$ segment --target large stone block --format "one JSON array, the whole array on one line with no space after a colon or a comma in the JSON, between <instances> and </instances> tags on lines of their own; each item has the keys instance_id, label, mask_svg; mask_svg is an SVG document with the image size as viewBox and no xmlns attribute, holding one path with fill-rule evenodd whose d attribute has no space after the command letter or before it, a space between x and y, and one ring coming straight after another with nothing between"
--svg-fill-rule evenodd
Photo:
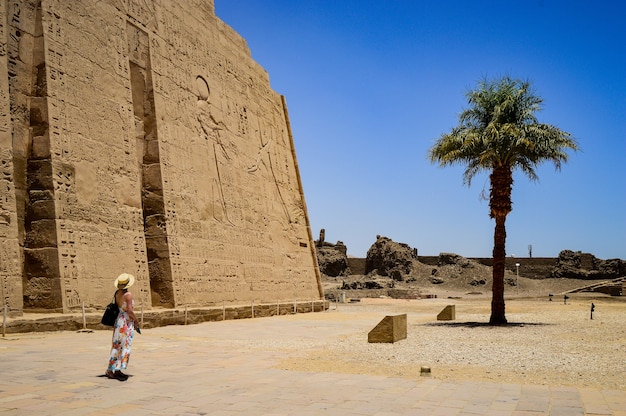
<instances>
[{"instance_id":1,"label":"large stone block","mask_svg":"<svg viewBox=\"0 0 626 416\"><path fill-rule=\"evenodd\" d=\"M30 160L28 163L28 185L29 189L35 189L39 190L48 189L53 189L52 168L51 161L48 159L43 159L39 160Z\"/></svg>"},{"instance_id":2,"label":"large stone block","mask_svg":"<svg viewBox=\"0 0 626 416\"><path fill-rule=\"evenodd\" d=\"M34 248L57 247L57 240L56 223L54 219L41 219L43 220L32 221L30 225L31 227L30 231L28 231L26 243L29 248Z\"/></svg>"},{"instance_id":3,"label":"large stone block","mask_svg":"<svg viewBox=\"0 0 626 416\"><path fill-rule=\"evenodd\" d=\"M145 188L150 191L157 191L162 189L162 180L160 166L159 164L153 164L143 166L143 184Z\"/></svg>"},{"instance_id":4,"label":"large stone block","mask_svg":"<svg viewBox=\"0 0 626 416\"><path fill-rule=\"evenodd\" d=\"M387 316L381 320L377 326L368 333L368 343L392 343L407 338L407 314L402 314L400 315L395 315Z\"/></svg>"},{"instance_id":5,"label":"large stone block","mask_svg":"<svg viewBox=\"0 0 626 416\"><path fill-rule=\"evenodd\" d=\"M455 305L447 305L437 316L437 320L455 320Z\"/></svg>"},{"instance_id":6,"label":"large stone block","mask_svg":"<svg viewBox=\"0 0 626 416\"><path fill-rule=\"evenodd\" d=\"M50 150L50 144L49 137L46 135L39 136L33 137L32 145L31 154L34 159L49 159L51 155Z\"/></svg>"},{"instance_id":7,"label":"large stone block","mask_svg":"<svg viewBox=\"0 0 626 416\"><path fill-rule=\"evenodd\" d=\"M143 204L144 216L149 217L149 216L162 214L164 207L163 196L156 193L145 190L144 189L142 203Z\"/></svg>"},{"instance_id":8,"label":"large stone block","mask_svg":"<svg viewBox=\"0 0 626 416\"><path fill-rule=\"evenodd\" d=\"M53 195L51 191L29 191L29 217L31 220L50 219L55 219L55 202L53 199Z\"/></svg>"},{"instance_id":9,"label":"large stone block","mask_svg":"<svg viewBox=\"0 0 626 416\"><path fill-rule=\"evenodd\" d=\"M59 278L59 266L58 249L51 247L46 248L32 249L25 249L24 252L25 261L28 266L26 269L27 278L39 277L55 278Z\"/></svg>"},{"instance_id":10,"label":"large stone block","mask_svg":"<svg viewBox=\"0 0 626 416\"><path fill-rule=\"evenodd\" d=\"M148 140L145 142L143 159L144 163L154 163L159 161L159 155L158 140Z\"/></svg>"},{"instance_id":11,"label":"large stone block","mask_svg":"<svg viewBox=\"0 0 626 416\"><path fill-rule=\"evenodd\" d=\"M37 309L58 311L62 306L62 301L60 291L60 283L58 279L54 279L46 276L41 277L34 277L25 281L24 288L24 306Z\"/></svg>"}]
</instances>

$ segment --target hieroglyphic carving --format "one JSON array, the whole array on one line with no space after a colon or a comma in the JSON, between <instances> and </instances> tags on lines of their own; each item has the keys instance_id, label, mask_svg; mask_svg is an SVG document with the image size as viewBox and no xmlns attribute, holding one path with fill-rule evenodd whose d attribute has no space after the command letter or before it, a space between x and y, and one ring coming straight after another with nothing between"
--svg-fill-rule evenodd
<instances>
[{"instance_id":1,"label":"hieroglyphic carving","mask_svg":"<svg viewBox=\"0 0 626 416\"><path fill-rule=\"evenodd\" d=\"M150 0L117 0L116 3L127 15L133 22L141 24L152 29L157 29L157 25L158 21L156 17L156 9L154 1Z\"/></svg>"},{"instance_id":2,"label":"hieroglyphic carving","mask_svg":"<svg viewBox=\"0 0 626 416\"><path fill-rule=\"evenodd\" d=\"M59 12L55 12L51 10L46 10L44 16L43 27L46 33L46 38L59 44L63 43L64 35L63 27L60 21L60 16Z\"/></svg>"},{"instance_id":3,"label":"hieroglyphic carving","mask_svg":"<svg viewBox=\"0 0 626 416\"><path fill-rule=\"evenodd\" d=\"M8 137L10 136L6 133L10 133L10 111L8 91L8 85L4 88L0 89L0 143L8 142ZM4 84L3 79L0 84ZM2 60L0 60L0 64L2 64Z\"/></svg>"},{"instance_id":4,"label":"hieroglyphic carving","mask_svg":"<svg viewBox=\"0 0 626 416\"><path fill-rule=\"evenodd\" d=\"M6 1L1 1L0 4L0 58L3 62L6 58L7 54L7 28L6 24L7 20L7 6Z\"/></svg>"},{"instance_id":5,"label":"hieroglyphic carving","mask_svg":"<svg viewBox=\"0 0 626 416\"><path fill-rule=\"evenodd\" d=\"M0 272L0 279L2 298L2 305L12 305L12 300L10 294L14 287L11 281L11 275L4 273Z\"/></svg>"},{"instance_id":6,"label":"hieroglyphic carving","mask_svg":"<svg viewBox=\"0 0 626 416\"><path fill-rule=\"evenodd\" d=\"M60 158L67 159L69 155L71 146L65 131L65 102L50 97L47 99L48 107L49 138L51 150L53 154Z\"/></svg>"},{"instance_id":7,"label":"hieroglyphic carving","mask_svg":"<svg viewBox=\"0 0 626 416\"><path fill-rule=\"evenodd\" d=\"M80 259L77 258L76 241L75 236L70 224L61 221L59 224L59 254L60 270L63 290L64 304L65 308L75 308L80 306L81 300L79 286L79 274L77 264Z\"/></svg>"},{"instance_id":8,"label":"hieroglyphic carving","mask_svg":"<svg viewBox=\"0 0 626 416\"><path fill-rule=\"evenodd\" d=\"M15 226L14 222L15 210L16 205L15 196L15 191L12 176L13 165L12 160L12 154L10 149L0 147L0 237L10 238Z\"/></svg>"},{"instance_id":9,"label":"hieroglyphic carving","mask_svg":"<svg viewBox=\"0 0 626 416\"><path fill-rule=\"evenodd\" d=\"M65 55L63 45L62 31L60 27L59 17L49 13L46 15L48 18L47 27L52 24L52 36L47 37L46 48L46 67L48 74L48 94L51 96L59 96L65 88Z\"/></svg>"},{"instance_id":10,"label":"hieroglyphic carving","mask_svg":"<svg viewBox=\"0 0 626 416\"><path fill-rule=\"evenodd\" d=\"M22 14L25 5L21 2L17 1L11 1L7 3L8 9L8 22L9 26L8 39L6 47L6 53L8 60L8 74L10 78L17 76L17 65L20 58L20 39L22 35L22 32L20 28L20 24L22 20Z\"/></svg>"},{"instance_id":11,"label":"hieroglyphic carving","mask_svg":"<svg viewBox=\"0 0 626 416\"><path fill-rule=\"evenodd\" d=\"M9 142L10 136L6 133L10 132L10 123L11 119L10 110L10 101L7 68L8 70L7 59L8 46L7 41L7 27L5 23L7 18L6 2L1 0L0 5L0 62L1 74L4 75L0 77L0 146L9 146Z\"/></svg>"},{"instance_id":12,"label":"hieroglyphic carving","mask_svg":"<svg viewBox=\"0 0 626 416\"><path fill-rule=\"evenodd\" d=\"M186 36L190 32L185 28L187 27L179 15L175 13L162 13L158 16L159 32L162 38L170 45L169 52L177 55L184 51L186 51L191 43L187 41ZM184 62L185 60L180 59L175 62Z\"/></svg>"},{"instance_id":13,"label":"hieroglyphic carving","mask_svg":"<svg viewBox=\"0 0 626 416\"><path fill-rule=\"evenodd\" d=\"M126 30L127 22L123 15L114 15L110 21L111 23L108 29L108 44L112 46L110 49L113 59L105 64L112 65L115 73L125 79L128 78L129 72L129 62L126 51L127 49Z\"/></svg>"},{"instance_id":14,"label":"hieroglyphic carving","mask_svg":"<svg viewBox=\"0 0 626 416\"><path fill-rule=\"evenodd\" d=\"M72 207L76 207L77 200L75 190L75 171L73 166L66 163L56 163L54 169L53 177L54 185L54 192L59 214L63 217L68 218L72 218Z\"/></svg>"},{"instance_id":15,"label":"hieroglyphic carving","mask_svg":"<svg viewBox=\"0 0 626 416\"><path fill-rule=\"evenodd\" d=\"M11 308L17 309L21 309L22 299L21 271L20 264L22 259L16 239L5 239L4 236L0 236L4 238L0 242L0 276L2 287L2 305L7 305Z\"/></svg>"}]
</instances>

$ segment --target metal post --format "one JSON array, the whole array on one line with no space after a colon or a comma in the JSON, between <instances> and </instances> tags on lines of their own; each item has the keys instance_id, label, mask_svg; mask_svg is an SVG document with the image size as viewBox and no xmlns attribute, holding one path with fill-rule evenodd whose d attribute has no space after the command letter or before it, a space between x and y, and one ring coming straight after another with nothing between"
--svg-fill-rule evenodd
<instances>
[{"instance_id":1,"label":"metal post","mask_svg":"<svg viewBox=\"0 0 626 416\"><path fill-rule=\"evenodd\" d=\"M3 323L2 336L5 337L6 335L6 330L7 312L7 305L5 304L3 308Z\"/></svg>"},{"instance_id":2,"label":"metal post","mask_svg":"<svg viewBox=\"0 0 626 416\"><path fill-rule=\"evenodd\" d=\"M82 311L83 325L83 329L86 329L86 324L85 307L84 302L82 302Z\"/></svg>"},{"instance_id":3,"label":"metal post","mask_svg":"<svg viewBox=\"0 0 626 416\"><path fill-rule=\"evenodd\" d=\"M184 320L184 325L187 325L188 319L188 306L186 305L185 304Z\"/></svg>"},{"instance_id":4,"label":"metal post","mask_svg":"<svg viewBox=\"0 0 626 416\"><path fill-rule=\"evenodd\" d=\"M517 263L515 264L516 268L516 284L517 290L519 293L519 271L520 263Z\"/></svg>"}]
</instances>

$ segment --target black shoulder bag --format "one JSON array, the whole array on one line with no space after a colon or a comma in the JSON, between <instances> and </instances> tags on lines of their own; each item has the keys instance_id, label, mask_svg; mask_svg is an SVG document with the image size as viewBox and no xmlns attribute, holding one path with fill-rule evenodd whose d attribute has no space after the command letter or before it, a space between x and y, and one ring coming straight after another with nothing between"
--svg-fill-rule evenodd
<instances>
[{"instance_id":1,"label":"black shoulder bag","mask_svg":"<svg viewBox=\"0 0 626 416\"><path fill-rule=\"evenodd\" d=\"M115 298L114 294L112 302L108 304L102 317L101 323L106 326L114 326L119 313L119 308L117 304Z\"/></svg>"}]
</instances>

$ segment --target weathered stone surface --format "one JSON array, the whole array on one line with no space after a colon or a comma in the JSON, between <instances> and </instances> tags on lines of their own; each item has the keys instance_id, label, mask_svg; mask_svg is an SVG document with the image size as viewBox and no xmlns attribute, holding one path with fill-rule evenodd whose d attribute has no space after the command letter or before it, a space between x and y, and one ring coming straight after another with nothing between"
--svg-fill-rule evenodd
<instances>
[{"instance_id":1,"label":"weathered stone surface","mask_svg":"<svg viewBox=\"0 0 626 416\"><path fill-rule=\"evenodd\" d=\"M374 280L366 280L364 281L357 281L349 283L343 282L341 289L344 290L373 289L382 289L385 287L381 283Z\"/></svg>"},{"instance_id":2,"label":"weathered stone surface","mask_svg":"<svg viewBox=\"0 0 626 416\"><path fill-rule=\"evenodd\" d=\"M40 219L55 219L55 203L52 191L38 191L34 190L29 193L30 201L28 214L31 220Z\"/></svg>"},{"instance_id":3,"label":"weathered stone surface","mask_svg":"<svg viewBox=\"0 0 626 416\"><path fill-rule=\"evenodd\" d=\"M39 160L31 160L28 162L29 168L28 184L29 188L38 190L45 189L52 189L53 185L52 168L50 160L43 159Z\"/></svg>"},{"instance_id":4,"label":"weathered stone surface","mask_svg":"<svg viewBox=\"0 0 626 416\"><path fill-rule=\"evenodd\" d=\"M389 276L396 280L402 280L413 271L414 261L417 261L417 251L406 244L395 242L387 237L377 236L377 240L370 248L367 253L366 264L366 274L374 272L382 276Z\"/></svg>"},{"instance_id":5,"label":"weathered stone surface","mask_svg":"<svg viewBox=\"0 0 626 416\"><path fill-rule=\"evenodd\" d=\"M28 309L76 310L83 303L103 306L109 301L113 278L124 271L138 278L133 290L137 305L150 306L206 305L235 302L317 299L323 296L284 98L271 89L268 75L252 58L245 41L215 15L213 1L79 0L60 2L34 1L0 2L0 49L7 53L0 54L0 274L5 301L13 313ZM25 262L41 247L57 247L30 267ZM22 277L29 268L35 274L25 288Z\"/></svg>"},{"instance_id":6,"label":"weathered stone surface","mask_svg":"<svg viewBox=\"0 0 626 416\"><path fill-rule=\"evenodd\" d=\"M57 243L56 221L53 219L42 219L40 220L32 221L30 225L32 230L28 234L26 242L29 248L35 248L56 247Z\"/></svg>"},{"instance_id":7,"label":"weathered stone surface","mask_svg":"<svg viewBox=\"0 0 626 416\"><path fill-rule=\"evenodd\" d=\"M443 321L454 320L455 320L455 305L447 305L437 316L437 320Z\"/></svg>"},{"instance_id":8,"label":"weathered stone surface","mask_svg":"<svg viewBox=\"0 0 626 416\"><path fill-rule=\"evenodd\" d=\"M440 253L438 259L438 266L453 265L457 265L464 268L470 266L470 261L466 258L457 254L453 253Z\"/></svg>"},{"instance_id":9,"label":"weathered stone surface","mask_svg":"<svg viewBox=\"0 0 626 416\"><path fill-rule=\"evenodd\" d=\"M142 198L144 217L149 217L153 215L159 215L161 214L164 202L163 196L156 193L145 190L144 189Z\"/></svg>"},{"instance_id":10,"label":"weathered stone surface","mask_svg":"<svg viewBox=\"0 0 626 416\"><path fill-rule=\"evenodd\" d=\"M159 164L154 163L149 165L143 164L143 179L144 189L149 192L157 192L162 190L162 185L161 168Z\"/></svg>"},{"instance_id":11,"label":"weathered stone surface","mask_svg":"<svg viewBox=\"0 0 626 416\"><path fill-rule=\"evenodd\" d=\"M29 249L24 250L24 260L29 266L27 273L27 278L34 277L58 278L59 269L58 264L59 261L57 248L52 247L49 248Z\"/></svg>"},{"instance_id":12,"label":"weathered stone surface","mask_svg":"<svg viewBox=\"0 0 626 416\"><path fill-rule=\"evenodd\" d=\"M326 243L319 240L315 242L317 258L320 272L331 277L346 276L350 275L350 269L348 265L347 248L340 240L336 244Z\"/></svg>"},{"instance_id":13,"label":"weathered stone surface","mask_svg":"<svg viewBox=\"0 0 626 416\"><path fill-rule=\"evenodd\" d=\"M551 276L555 278L597 279L614 279L626 275L626 263L619 259L612 259L602 260L597 258L591 254L578 251L576 252L569 250L562 250L559 254L556 264L552 271Z\"/></svg>"},{"instance_id":14,"label":"weathered stone surface","mask_svg":"<svg viewBox=\"0 0 626 416\"><path fill-rule=\"evenodd\" d=\"M395 315L387 316L381 320L377 326L368 333L368 343L392 343L407 338L407 314L402 314L400 315Z\"/></svg>"},{"instance_id":15,"label":"weathered stone surface","mask_svg":"<svg viewBox=\"0 0 626 416\"><path fill-rule=\"evenodd\" d=\"M50 142L49 137L45 136L39 136L33 137L32 148L31 153L33 158L40 159L46 159L51 157L50 150Z\"/></svg>"}]
</instances>

